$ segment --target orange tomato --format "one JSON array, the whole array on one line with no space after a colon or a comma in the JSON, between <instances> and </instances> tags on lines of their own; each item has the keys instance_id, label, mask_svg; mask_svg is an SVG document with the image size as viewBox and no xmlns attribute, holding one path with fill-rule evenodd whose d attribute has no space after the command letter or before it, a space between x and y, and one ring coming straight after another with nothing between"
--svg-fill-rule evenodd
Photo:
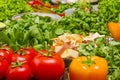
<instances>
[{"instance_id":1,"label":"orange tomato","mask_svg":"<svg viewBox=\"0 0 120 80\"><path fill-rule=\"evenodd\" d=\"M107 80L108 66L107 61L103 58L97 56L93 56L89 59L93 62L95 63L93 64L92 64L89 66L83 62L86 62L88 60L87 57L83 56L82 57L74 58L71 63L69 67L70 80Z\"/></svg>"},{"instance_id":2,"label":"orange tomato","mask_svg":"<svg viewBox=\"0 0 120 80\"><path fill-rule=\"evenodd\" d=\"M108 28L110 32L115 40L120 41L120 23L110 22L108 24Z\"/></svg>"}]
</instances>

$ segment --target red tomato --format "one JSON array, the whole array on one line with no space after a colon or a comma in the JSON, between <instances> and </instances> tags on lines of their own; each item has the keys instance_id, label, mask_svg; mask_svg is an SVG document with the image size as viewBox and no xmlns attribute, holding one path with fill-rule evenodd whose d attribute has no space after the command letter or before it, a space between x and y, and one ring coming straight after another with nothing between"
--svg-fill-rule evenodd
<instances>
[{"instance_id":1,"label":"red tomato","mask_svg":"<svg viewBox=\"0 0 120 80\"><path fill-rule=\"evenodd\" d=\"M64 73L65 65L63 60L60 56L59 54L54 54L51 56L41 56L39 55L37 56L31 61L30 66L34 76L37 80L60 80L60 78L63 74Z\"/></svg>"},{"instance_id":2,"label":"red tomato","mask_svg":"<svg viewBox=\"0 0 120 80\"><path fill-rule=\"evenodd\" d=\"M30 80L32 74L31 71L30 67L26 64L22 64L15 67L11 67L14 65L10 65L6 73L6 80ZM17 62L16 66L18 64Z\"/></svg>"},{"instance_id":3,"label":"red tomato","mask_svg":"<svg viewBox=\"0 0 120 80\"><path fill-rule=\"evenodd\" d=\"M7 60L10 64L11 63L12 57L12 56L14 53L14 51L9 47L4 45L3 44L2 49L5 50L8 55Z\"/></svg>"},{"instance_id":4,"label":"red tomato","mask_svg":"<svg viewBox=\"0 0 120 80\"><path fill-rule=\"evenodd\" d=\"M32 60L37 54L37 51L33 48L31 47L28 47L20 49L26 54L30 56Z\"/></svg>"},{"instance_id":5,"label":"red tomato","mask_svg":"<svg viewBox=\"0 0 120 80\"><path fill-rule=\"evenodd\" d=\"M6 59L2 56L0 56L0 79L4 78L6 74L6 72L8 68L9 64Z\"/></svg>"},{"instance_id":6,"label":"red tomato","mask_svg":"<svg viewBox=\"0 0 120 80\"><path fill-rule=\"evenodd\" d=\"M9 47L4 45L3 44L2 49L5 49L6 50L8 54L13 54L15 52Z\"/></svg>"},{"instance_id":7,"label":"red tomato","mask_svg":"<svg viewBox=\"0 0 120 80\"><path fill-rule=\"evenodd\" d=\"M14 54L13 54L12 58L12 62L16 62L18 59L20 62L29 63L31 60L31 58L29 54L28 56L24 50L24 48L22 48L19 50Z\"/></svg>"},{"instance_id":8,"label":"red tomato","mask_svg":"<svg viewBox=\"0 0 120 80\"><path fill-rule=\"evenodd\" d=\"M16 53L14 54L13 54L12 58L12 62L16 62L18 60L21 62L28 63L28 65L31 60L31 57L28 55L21 55L17 53Z\"/></svg>"},{"instance_id":9,"label":"red tomato","mask_svg":"<svg viewBox=\"0 0 120 80\"><path fill-rule=\"evenodd\" d=\"M6 50L2 49L0 49L0 56L4 57L8 62L10 59L9 57L11 56L7 54Z\"/></svg>"}]
</instances>

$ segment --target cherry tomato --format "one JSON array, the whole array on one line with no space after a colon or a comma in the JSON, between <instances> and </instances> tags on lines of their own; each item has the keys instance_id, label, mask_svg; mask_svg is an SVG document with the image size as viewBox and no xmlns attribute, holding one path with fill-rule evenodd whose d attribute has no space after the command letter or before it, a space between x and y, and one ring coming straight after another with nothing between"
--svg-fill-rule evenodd
<instances>
[{"instance_id":1,"label":"cherry tomato","mask_svg":"<svg viewBox=\"0 0 120 80\"><path fill-rule=\"evenodd\" d=\"M28 63L28 65L31 60L31 57L28 55L20 55L16 53L17 54L13 54L12 58L12 62L16 62L18 60L21 62Z\"/></svg>"},{"instance_id":2,"label":"cherry tomato","mask_svg":"<svg viewBox=\"0 0 120 80\"><path fill-rule=\"evenodd\" d=\"M20 50L31 57L32 60L37 54L37 52L34 48L30 47L25 47L27 48L23 48Z\"/></svg>"},{"instance_id":3,"label":"cherry tomato","mask_svg":"<svg viewBox=\"0 0 120 80\"><path fill-rule=\"evenodd\" d=\"M0 50L0 56L4 57L7 61L10 61L10 55L7 55L9 54L5 51L7 50L1 49Z\"/></svg>"},{"instance_id":4,"label":"cherry tomato","mask_svg":"<svg viewBox=\"0 0 120 80\"><path fill-rule=\"evenodd\" d=\"M21 62L28 63L28 65L31 60L31 57L30 56L26 54L27 53L21 50L23 49L19 50L14 54L13 54L12 58L12 62L16 62L18 60Z\"/></svg>"},{"instance_id":5,"label":"cherry tomato","mask_svg":"<svg viewBox=\"0 0 120 80\"><path fill-rule=\"evenodd\" d=\"M3 44L2 49L5 49L6 50L8 54L13 54L14 52L11 48L5 45L4 46Z\"/></svg>"},{"instance_id":6,"label":"cherry tomato","mask_svg":"<svg viewBox=\"0 0 120 80\"><path fill-rule=\"evenodd\" d=\"M7 60L10 64L11 63L12 57L12 56L14 53L14 51L9 47L5 45L3 45L1 49L5 50L8 55Z\"/></svg>"},{"instance_id":7,"label":"cherry tomato","mask_svg":"<svg viewBox=\"0 0 120 80\"><path fill-rule=\"evenodd\" d=\"M63 60L60 56L60 55L56 53L50 56L44 56L38 55L31 61L30 66L33 73L33 74L37 80L60 80L60 78L63 74L64 73L65 65Z\"/></svg>"},{"instance_id":8,"label":"cherry tomato","mask_svg":"<svg viewBox=\"0 0 120 80\"><path fill-rule=\"evenodd\" d=\"M22 65L20 62L16 62L15 64L11 64L8 69L6 73L6 80L30 80L30 79L32 75L30 67L26 64L23 63Z\"/></svg>"}]
</instances>

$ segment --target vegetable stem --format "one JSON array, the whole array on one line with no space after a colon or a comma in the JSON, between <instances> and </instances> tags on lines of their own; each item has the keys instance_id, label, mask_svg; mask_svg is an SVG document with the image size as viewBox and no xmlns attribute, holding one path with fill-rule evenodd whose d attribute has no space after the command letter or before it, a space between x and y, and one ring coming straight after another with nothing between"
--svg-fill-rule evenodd
<instances>
[{"instance_id":1,"label":"vegetable stem","mask_svg":"<svg viewBox=\"0 0 120 80\"><path fill-rule=\"evenodd\" d=\"M95 65L95 62L91 60L91 56L87 56L87 61L83 61L83 64L85 64L89 66L93 65L94 63Z\"/></svg>"}]
</instances>

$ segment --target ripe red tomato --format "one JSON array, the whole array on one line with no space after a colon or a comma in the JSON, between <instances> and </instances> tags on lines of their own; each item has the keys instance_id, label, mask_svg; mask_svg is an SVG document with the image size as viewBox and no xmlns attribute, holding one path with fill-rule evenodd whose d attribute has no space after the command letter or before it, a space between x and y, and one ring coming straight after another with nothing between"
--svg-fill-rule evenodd
<instances>
[{"instance_id":1,"label":"ripe red tomato","mask_svg":"<svg viewBox=\"0 0 120 80\"><path fill-rule=\"evenodd\" d=\"M28 63L28 65L31 60L31 57L28 55L23 55L16 53L14 54L13 54L12 58L12 62L16 62L18 60L21 62Z\"/></svg>"},{"instance_id":2,"label":"ripe red tomato","mask_svg":"<svg viewBox=\"0 0 120 80\"><path fill-rule=\"evenodd\" d=\"M9 65L8 61L2 56L0 56L0 80L5 77L7 69L8 69Z\"/></svg>"},{"instance_id":3,"label":"ripe red tomato","mask_svg":"<svg viewBox=\"0 0 120 80\"><path fill-rule=\"evenodd\" d=\"M7 61L10 61L11 60L10 56L11 57L6 51L7 50L1 49L0 50L0 56L4 57Z\"/></svg>"},{"instance_id":4,"label":"ripe red tomato","mask_svg":"<svg viewBox=\"0 0 120 80\"><path fill-rule=\"evenodd\" d=\"M60 78L63 74L64 73L65 65L63 60L60 56L59 54L54 54L50 56L43 56L39 55L37 56L31 61L30 66L34 76L37 80L60 80Z\"/></svg>"},{"instance_id":5,"label":"ripe red tomato","mask_svg":"<svg viewBox=\"0 0 120 80\"><path fill-rule=\"evenodd\" d=\"M6 80L30 80L30 79L32 75L30 67L26 64L23 64L13 67L13 65L10 65L6 73ZM20 64L21 63L18 63L14 65Z\"/></svg>"},{"instance_id":6,"label":"ripe red tomato","mask_svg":"<svg viewBox=\"0 0 120 80\"><path fill-rule=\"evenodd\" d=\"M14 52L11 48L5 45L4 46L3 44L2 49L5 49L6 50L8 54L13 54Z\"/></svg>"},{"instance_id":7,"label":"ripe red tomato","mask_svg":"<svg viewBox=\"0 0 120 80\"><path fill-rule=\"evenodd\" d=\"M37 54L37 51L33 48L31 47L28 47L20 49L26 54L30 56L32 60Z\"/></svg>"},{"instance_id":8,"label":"ripe red tomato","mask_svg":"<svg viewBox=\"0 0 120 80\"><path fill-rule=\"evenodd\" d=\"M10 64L11 63L12 57L12 56L14 53L14 51L9 47L5 45L3 45L1 49L4 49L2 50L6 51L7 55L8 54L7 60Z\"/></svg>"}]
</instances>

